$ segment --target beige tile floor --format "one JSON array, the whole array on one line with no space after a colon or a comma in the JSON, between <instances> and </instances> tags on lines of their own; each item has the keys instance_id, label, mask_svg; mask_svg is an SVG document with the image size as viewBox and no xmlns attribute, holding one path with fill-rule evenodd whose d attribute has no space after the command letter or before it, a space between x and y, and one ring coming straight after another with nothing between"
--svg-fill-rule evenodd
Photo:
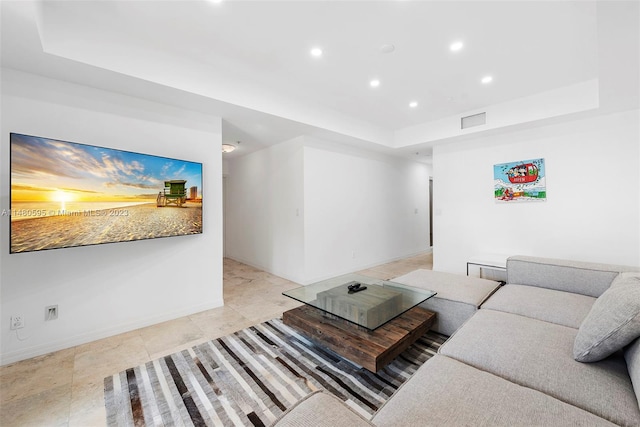
<instances>
[{"instance_id":1,"label":"beige tile floor","mask_svg":"<svg viewBox=\"0 0 640 427\"><path fill-rule=\"evenodd\" d=\"M103 379L120 371L230 333L257 323L281 316L282 312L297 306L297 302L281 295L283 291L299 286L292 282L229 259L225 259L223 277L225 306L93 342L9 365L0 368L0 427L25 426L103 426L106 419L103 396ZM381 279L390 279L419 268L432 268L432 257L430 253L377 266L360 272L366 275Z\"/></svg>"}]
</instances>

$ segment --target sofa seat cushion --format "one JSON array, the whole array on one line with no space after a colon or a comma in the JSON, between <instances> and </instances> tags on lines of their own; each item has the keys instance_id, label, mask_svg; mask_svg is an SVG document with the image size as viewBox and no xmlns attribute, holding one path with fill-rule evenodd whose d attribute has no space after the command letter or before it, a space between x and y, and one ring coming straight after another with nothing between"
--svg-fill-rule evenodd
<instances>
[{"instance_id":1,"label":"sofa seat cushion","mask_svg":"<svg viewBox=\"0 0 640 427\"><path fill-rule=\"evenodd\" d=\"M577 361L586 362L598 361L621 349L640 336L640 273L622 273L613 282L610 288L603 293L596 301L580 327L574 345L574 357Z\"/></svg>"},{"instance_id":2,"label":"sofa seat cushion","mask_svg":"<svg viewBox=\"0 0 640 427\"><path fill-rule=\"evenodd\" d=\"M502 287L483 304L481 307L520 315L557 324L578 329L594 303L596 298L579 294L572 293L537 287L511 284Z\"/></svg>"},{"instance_id":3,"label":"sofa seat cushion","mask_svg":"<svg viewBox=\"0 0 640 427\"><path fill-rule=\"evenodd\" d=\"M300 400L277 419L271 426L286 427L303 427L307 426L320 427L370 427L373 425L351 409L342 401L327 392L320 391L311 394Z\"/></svg>"},{"instance_id":4,"label":"sofa seat cushion","mask_svg":"<svg viewBox=\"0 0 640 427\"><path fill-rule=\"evenodd\" d=\"M419 269L391 280L394 282L404 284L413 287L434 291L438 294L420 305L420 306L430 311L437 313L435 324L431 329L442 334L450 335L472 316L484 301L500 287L499 283L495 281L460 275L423 269Z\"/></svg>"},{"instance_id":5,"label":"sofa seat cushion","mask_svg":"<svg viewBox=\"0 0 640 427\"><path fill-rule=\"evenodd\" d=\"M577 333L576 329L518 315L486 309L481 309L440 348L440 353L523 386L532 388L621 425L640 426L640 413L624 358L618 353L602 361L591 364L577 362L572 358L573 343Z\"/></svg>"},{"instance_id":6,"label":"sofa seat cushion","mask_svg":"<svg viewBox=\"0 0 640 427\"><path fill-rule=\"evenodd\" d=\"M556 426L581 425L588 426L612 426L615 425L591 413L560 401L538 391L515 384L492 374L479 370L455 360L441 355L436 355L425 363L394 395L377 413L372 420L376 426L519 426L525 425Z\"/></svg>"}]
</instances>

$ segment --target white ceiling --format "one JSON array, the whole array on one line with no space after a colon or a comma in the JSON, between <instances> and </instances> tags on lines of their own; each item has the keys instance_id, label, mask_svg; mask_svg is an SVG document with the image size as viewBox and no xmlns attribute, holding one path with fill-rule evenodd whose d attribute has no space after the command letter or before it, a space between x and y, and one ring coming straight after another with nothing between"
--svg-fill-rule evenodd
<instances>
[{"instance_id":1,"label":"white ceiling","mask_svg":"<svg viewBox=\"0 0 640 427\"><path fill-rule=\"evenodd\" d=\"M598 39L595 2L553 1L240 1L228 0L217 3L202 1L90 1L2 2L2 65L223 116L223 140L242 142L238 155L306 133L370 143L373 148L394 152L394 132L404 128L596 78L598 74ZM312 58L308 51L316 45L324 50L322 58ZM455 54L448 47L456 40L464 41L464 48ZM394 44L395 52L383 54L379 48L384 44ZM493 75L494 81L486 86L479 82L484 75ZM373 90L368 81L376 77L382 84ZM420 105L413 110L407 105L415 99Z\"/></svg>"}]
</instances>

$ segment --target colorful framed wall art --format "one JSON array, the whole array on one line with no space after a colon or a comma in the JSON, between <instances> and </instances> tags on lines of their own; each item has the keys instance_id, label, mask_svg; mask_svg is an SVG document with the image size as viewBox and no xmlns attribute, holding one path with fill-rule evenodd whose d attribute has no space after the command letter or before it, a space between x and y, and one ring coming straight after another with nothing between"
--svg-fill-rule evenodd
<instances>
[{"instance_id":1,"label":"colorful framed wall art","mask_svg":"<svg viewBox=\"0 0 640 427\"><path fill-rule=\"evenodd\" d=\"M546 178L545 163L543 158L534 159L498 164L494 165L494 198L497 203L513 203L546 201Z\"/></svg>"}]
</instances>

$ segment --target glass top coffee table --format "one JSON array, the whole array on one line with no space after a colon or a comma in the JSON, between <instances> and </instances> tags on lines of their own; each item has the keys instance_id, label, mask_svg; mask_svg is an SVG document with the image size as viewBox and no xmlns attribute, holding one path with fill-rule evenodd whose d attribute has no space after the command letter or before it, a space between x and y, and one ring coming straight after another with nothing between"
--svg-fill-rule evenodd
<instances>
[{"instance_id":1,"label":"glass top coffee table","mask_svg":"<svg viewBox=\"0 0 640 427\"><path fill-rule=\"evenodd\" d=\"M435 320L436 314L417 306L437 294L397 283L372 278L355 274L348 274L284 292L284 295L306 304L283 313L283 323L298 330L317 343L330 349L342 356L373 372L377 372L428 331Z\"/></svg>"},{"instance_id":2,"label":"glass top coffee table","mask_svg":"<svg viewBox=\"0 0 640 427\"><path fill-rule=\"evenodd\" d=\"M384 324L423 302L436 295L435 292L408 287L408 286L390 281L380 280L357 274L348 274L284 292L283 295L290 297L306 304L370 330L374 330Z\"/></svg>"}]
</instances>

